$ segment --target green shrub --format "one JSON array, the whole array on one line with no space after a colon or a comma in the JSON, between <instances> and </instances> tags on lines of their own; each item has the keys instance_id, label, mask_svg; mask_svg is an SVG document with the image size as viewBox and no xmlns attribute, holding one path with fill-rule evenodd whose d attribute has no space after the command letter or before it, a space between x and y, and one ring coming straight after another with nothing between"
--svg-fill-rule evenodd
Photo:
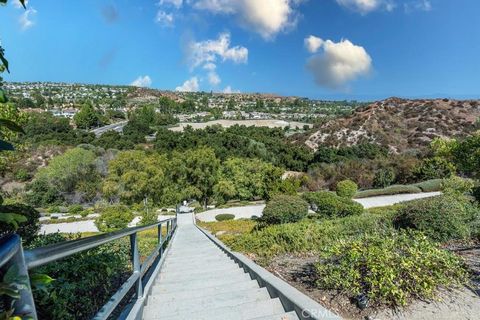
<instances>
[{"instance_id":1,"label":"green shrub","mask_svg":"<svg viewBox=\"0 0 480 320\"><path fill-rule=\"evenodd\" d=\"M235 215L233 214L219 214L215 216L216 221L222 221L233 220L235 219Z\"/></svg>"},{"instance_id":2,"label":"green shrub","mask_svg":"<svg viewBox=\"0 0 480 320\"><path fill-rule=\"evenodd\" d=\"M39 219L40 215L39 212L32 207L22 204L13 204L11 205L0 205L0 214L11 213L23 216L26 218L25 221L18 224L18 228L11 224L8 224L3 221L0 224L0 238L5 235L14 233L15 232L20 235L25 243L29 243L36 235L40 229Z\"/></svg>"},{"instance_id":3,"label":"green shrub","mask_svg":"<svg viewBox=\"0 0 480 320\"><path fill-rule=\"evenodd\" d=\"M470 236L470 229L469 225L474 217L475 213L474 207L467 201L448 196L439 196L435 197L411 201L404 204L400 207L394 220L395 226L399 228L412 228L423 232L432 239L438 241L447 241L453 239L464 239Z\"/></svg>"},{"instance_id":4,"label":"green shrub","mask_svg":"<svg viewBox=\"0 0 480 320\"><path fill-rule=\"evenodd\" d=\"M35 291L34 296L39 319L85 320L93 318L96 313L106 303L119 287L131 274L129 245L127 239L121 239L114 242L92 249L32 270L47 275L55 279L50 285L47 292ZM57 234L38 236L28 248L34 248L78 238L78 236L66 236Z\"/></svg>"},{"instance_id":5,"label":"green shrub","mask_svg":"<svg viewBox=\"0 0 480 320\"><path fill-rule=\"evenodd\" d=\"M324 217L342 217L352 215L357 215L361 214L364 210L362 205L350 199L338 196L338 195L332 192L326 191L319 192L305 193L304 197L311 205L315 212L319 214Z\"/></svg>"},{"instance_id":6,"label":"green shrub","mask_svg":"<svg viewBox=\"0 0 480 320\"><path fill-rule=\"evenodd\" d=\"M80 214L83 210L83 206L78 204L76 204L68 207L68 213L73 215Z\"/></svg>"},{"instance_id":7,"label":"green shrub","mask_svg":"<svg viewBox=\"0 0 480 320\"><path fill-rule=\"evenodd\" d=\"M416 178L420 180L436 179L441 178L441 179L449 177L456 173L456 168L454 164L445 159L441 157L434 157L423 160L421 164L414 168L413 173Z\"/></svg>"},{"instance_id":8,"label":"green shrub","mask_svg":"<svg viewBox=\"0 0 480 320\"><path fill-rule=\"evenodd\" d=\"M50 206L52 207L48 207L47 210L48 213L59 213L60 211L60 210L59 206Z\"/></svg>"},{"instance_id":9,"label":"green shrub","mask_svg":"<svg viewBox=\"0 0 480 320\"><path fill-rule=\"evenodd\" d=\"M121 205L114 206L105 208L101 214L97 219L95 223L98 229L102 232L109 232L120 229L126 228L129 223L133 220L134 216L132 212L126 207Z\"/></svg>"},{"instance_id":10,"label":"green shrub","mask_svg":"<svg viewBox=\"0 0 480 320\"><path fill-rule=\"evenodd\" d=\"M15 173L14 178L19 181L27 181L32 178L31 177L30 173L26 170L22 168L19 168Z\"/></svg>"},{"instance_id":11,"label":"green shrub","mask_svg":"<svg viewBox=\"0 0 480 320\"><path fill-rule=\"evenodd\" d=\"M472 191L474 187L474 182L470 179L466 179L456 176L451 177L443 180L441 184L442 190L444 194L450 195L455 197L469 195Z\"/></svg>"},{"instance_id":12,"label":"green shrub","mask_svg":"<svg viewBox=\"0 0 480 320\"><path fill-rule=\"evenodd\" d=\"M315 265L317 273L317 286L323 289L330 289L343 291L353 298L360 294L366 294L373 305L386 304L393 306L405 305L410 298L425 299L433 298L436 289L440 287L451 287L462 284L466 279L466 273L462 260L446 250L441 249L420 233L410 232L401 232L397 234L388 234L384 235L376 234L364 235L356 239L341 240L325 247L320 254L320 260Z\"/></svg>"},{"instance_id":13,"label":"green shrub","mask_svg":"<svg viewBox=\"0 0 480 320\"><path fill-rule=\"evenodd\" d=\"M381 169L375 172L375 174L373 182L374 187L379 188L384 188L390 186L395 180L395 171L391 168L384 168L386 169Z\"/></svg>"},{"instance_id":14,"label":"green shrub","mask_svg":"<svg viewBox=\"0 0 480 320\"><path fill-rule=\"evenodd\" d=\"M475 187L474 187L472 191L472 195L479 204L480 202L480 185Z\"/></svg>"},{"instance_id":15,"label":"green shrub","mask_svg":"<svg viewBox=\"0 0 480 320\"><path fill-rule=\"evenodd\" d=\"M360 199L358 198L363 198L376 196L391 195L401 194L420 193L423 191L418 187L414 185L393 185L383 189L375 189L360 191L355 195L355 198Z\"/></svg>"},{"instance_id":16,"label":"green shrub","mask_svg":"<svg viewBox=\"0 0 480 320\"><path fill-rule=\"evenodd\" d=\"M425 181L418 183L412 185L419 188L424 192L430 192L441 191L442 189L442 187L441 187L443 179L432 179L430 180Z\"/></svg>"},{"instance_id":17,"label":"green shrub","mask_svg":"<svg viewBox=\"0 0 480 320\"><path fill-rule=\"evenodd\" d=\"M316 221L300 221L302 222L268 226L259 230L248 232L236 237L222 238L222 240L234 250L255 255L261 259L268 258L278 254L316 252L329 243L337 241L344 238L377 231L382 231L392 230L391 217L374 214L365 213L365 214L341 218Z\"/></svg>"},{"instance_id":18,"label":"green shrub","mask_svg":"<svg viewBox=\"0 0 480 320\"><path fill-rule=\"evenodd\" d=\"M296 196L286 195L277 195L273 196L267 204L263 211L262 221L268 224L275 224L284 223L295 222L299 221L307 216L308 212L308 203L300 197Z\"/></svg>"},{"instance_id":19,"label":"green shrub","mask_svg":"<svg viewBox=\"0 0 480 320\"><path fill-rule=\"evenodd\" d=\"M356 183L350 180L344 180L339 182L338 182L336 186L336 193L338 196L351 199L357 193L358 189L358 187Z\"/></svg>"}]
</instances>

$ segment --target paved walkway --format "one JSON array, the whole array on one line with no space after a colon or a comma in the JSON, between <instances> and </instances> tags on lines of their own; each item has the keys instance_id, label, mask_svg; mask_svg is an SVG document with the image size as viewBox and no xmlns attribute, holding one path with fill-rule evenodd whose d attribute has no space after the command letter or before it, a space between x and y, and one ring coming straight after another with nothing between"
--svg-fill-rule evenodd
<instances>
[{"instance_id":1,"label":"paved walkway","mask_svg":"<svg viewBox=\"0 0 480 320\"><path fill-rule=\"evenodd\" d=\"M178 228L161 271L152 287L143 315L144 320L154 319L171 320L191 319L200 320L205 319L214 320L275 319L280 320L299 319L295 313L286 313L279 299L270 297L266 288L260 288L256 280L251 280L250 276L225 254L194 225L192 214L179 214L178 219Z\"/></svg>"},{"instance_id":2,"label":"paved walkway","mask_svg":"<svg viewBox=\"0 0 480 320\"><path fill-rule=\"evenodd\" d=\"M205 222L215 222L215 216L219 214L234 214L236 219L246 218L249 219L253 216L261 217L265 204L254 205L221 209L214 209L205 211L196 215L199 220ZM386 206L417 199L440 195L440 192L430 192L426 193L404 194L388 196L379 196L353 200L363 205L366 209L370 208Z\"/></svg>"},{"instance_id":3,"label":"paved walkway","mask_svg":"<svg viewBox=\"0 0 480 320\"><path fill-rule=\"evenodd\" d=\"M371 208L387 206L403 202L408 201L436 196L440 195L442 192L424 192L426 193L404 194L395 195L387 196L380 196L358 199L353 199L357 202L363 205L365 209Z\"/></svg>"}]
</instances>

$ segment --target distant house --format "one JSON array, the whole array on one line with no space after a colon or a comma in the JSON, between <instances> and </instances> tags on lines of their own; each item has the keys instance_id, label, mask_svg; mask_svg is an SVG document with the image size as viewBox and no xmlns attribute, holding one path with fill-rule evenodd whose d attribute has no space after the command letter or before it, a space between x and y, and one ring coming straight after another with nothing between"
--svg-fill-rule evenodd
<instances>
[{"instance_id":1,"label":"distant house","mask_svg":"<svg viewBox=\"0 0 480 320\"><path fill-rule=\"evenodd\" d=\"M56 117L62 117L72 119L78 111L78 109L70 108L66 109L53 109L49 111Z\"/></svg>"}]
</instances>

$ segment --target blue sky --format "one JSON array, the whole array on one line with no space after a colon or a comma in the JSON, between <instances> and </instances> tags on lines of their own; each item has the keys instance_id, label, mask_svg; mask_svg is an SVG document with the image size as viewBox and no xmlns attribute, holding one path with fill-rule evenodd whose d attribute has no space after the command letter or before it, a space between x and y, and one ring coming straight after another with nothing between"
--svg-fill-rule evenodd
<instances>
[{"instance_id":1,"label":"blue sky","mask_svg":"<svg viewBox=\"0 0 480 320\"><path fill-rule=\"evenodd\" d=\"M4 77L8 81L51 81L114 84L133 84L172 90L185 90L263 92L331 99L377 99L392 96L419 97L446 96L459 98L480 96L480 28L478 24L480 1L476 0L196 0L118 0L114 1L92 0L29 0L27 12L10 1L6 8L0 8L0 36L11 65L11 74Z\"/></svg>"}]
</instances>

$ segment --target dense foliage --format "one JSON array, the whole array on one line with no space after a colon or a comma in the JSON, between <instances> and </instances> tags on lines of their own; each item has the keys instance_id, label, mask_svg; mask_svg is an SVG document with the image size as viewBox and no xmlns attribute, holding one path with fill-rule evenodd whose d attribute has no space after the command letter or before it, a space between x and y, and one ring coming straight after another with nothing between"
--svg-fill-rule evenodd
<instances>
[{"instance_id":1,"label":"dense foliage","mask_svg":"<svg viewBox=\"0 0 480 320\"><path fill-rule=\"evenodd\" d=\"M96 313L110 298L119 287L122 282L126 280L131 272L130 257L128 241L123 239L75 255L35 269L35 272L47 274L55 279L46 293L39 292L34 295L39 319L57 319L72 320L91 319ZM69 240L75 239L75 236L65 236L57 234L38 237L29 247L38 247Z\"/></svg>"},{"instance_id":2,"label":"dense foliage","mask_svg":"<svg viewBox=\"0 0 480 320\"><path fill-rule=\"evenodd\" d=\"M360 295L366 295L373 305L384 304L395 306L404 305L412 298L417 298L421 299L432 298L435 291L439 286L449 287L461 284L466 280L466 273L463 267L463 262L453 254L441 249L420 233L408 232L399 232L401 233L363 235L355 239L341 240L323 248L319 255L319 262L315 264L317 275L316 283L320 288L344 291L349 297L354 298Z\"/></svg>"},{"instance_id":3,"label":"dense foliage","mask_svg":"<svg viewBox=\"0 0 480 320\"><path fill-rule=\"evenodd\" d=\"M129 223L133 220L134 214L126 206L118 205L116 206L112 206L105 208L100 216L96 219L95 223L98 229L102 232L109 232L117 230L126 228Z\"/></svg>"},{"instance_id":4,"label":"dense foliage","mask_svg":"<svg viewBox=\"0 0 480 320\"><path fill-rule=\"evenodd\" d=\"M219 214L215 216L215 220L218 221L225 221L234 220L235 216L234 214Z\"/></svg>"},{"instance_id":5,"label":"dense foliage","mask_svg":"<svg viewBox=\"0 0 480 320\"><path fill-rule=\"evenodd\" d=\"M432 198L422 199L410 202L404 205L399 209L394 221L396 226L402 228L412 228L423 232L433 240L442 241L447 241L453 239L466 239L472 234L471 225L480 218L480 214L479 209L466 200L457 199L450 196L440 196Z\"/></svg>"},{"instance_id":6,"label":"dense foliage","mask_svg":"<svg viewBox=\"0 0 480 320\"><path fill-rule=\"evenodd\" d=\"M344 180L339 182L338 182L336 186L336 192L338 196L350 199L354 197L358 190L358 187L356 183L350 180Z\"/></svg>"},{"instance_id":7,"label":"dense foliage","mask_svg":"<svg viewBox=\"0 0 480 320\"><path fill-rule=\"evenodd\" d=\"M363 206L347 197L342 197L332 192L328 191L321 191L319 192L313 192L305 193L303 196L310 205L313 210L318 213L320 217L343 217L353 215L358 215L364 212Z\"/></svg>"},{"instance_id":8,"label":"dense foliage","mask_svg":"<svg viewBox=\"0 0 480 320\"><path fill-rule=\"evenodd\" d=\"M298 196L280 195L276 195L267 203L263 211L263 214L261 218L261 221L267 224L277 224L286 223L297 222L301 220L307 216L308 210L308 203L300 197Z\"/></svg>"}]
</instances>

